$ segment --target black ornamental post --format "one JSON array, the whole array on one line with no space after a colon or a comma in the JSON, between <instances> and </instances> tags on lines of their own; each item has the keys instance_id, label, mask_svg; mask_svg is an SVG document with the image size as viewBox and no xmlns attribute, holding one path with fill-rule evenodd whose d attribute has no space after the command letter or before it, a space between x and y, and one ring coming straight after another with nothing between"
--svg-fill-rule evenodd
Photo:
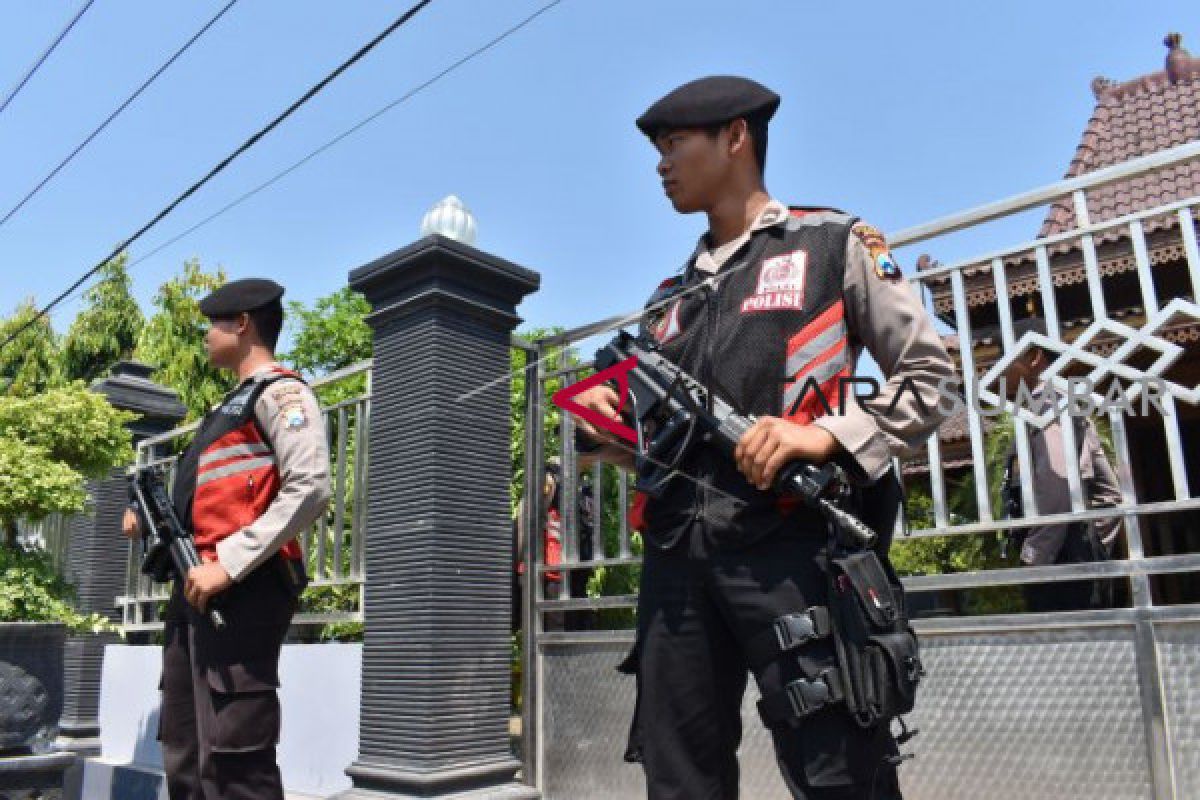
<instances>
[{"instance_id":1,"label":"black ornamental post","mask_svg":"<svg viewBox=\"0 0 1200 800\"><path fill-rule=\"evenodd\" d=\"M347 771L355 786L342 797L537 798L538 792L514 780L519 766L509 748L511 570L510 335L520 320L515 306L540 284L538 274L436 233L351 272L349 283L369 299L374 342L367 507L365 611L359 755Z\"/></svg>"},{"instance_id":2,"label":"black ornamental post","mask_svg":"<svg viewBox=\"0 0 1200 800\"><path fill-rule=\"evenodd\" d=\"M85 614L98 613L115 623L121 620L114 601L124 592L129 551L121 536L121 520L128 501L128 483L122 469L107 478L87 482L90 512L71 521L65 560L65 577L76 589L79 610ZM64 655L64 704L55 747L87 755L100 752L98 711L102 662L105 645L118 640L113 634L80 634L67 637ZM126 360L115 365L110 376L95 382L91 389L105 396L112 406L139 414L129 425L135 443L171 429L183 419L187 411L175 391L151 381L152 366Z\"/></svg>"}]
</instances>

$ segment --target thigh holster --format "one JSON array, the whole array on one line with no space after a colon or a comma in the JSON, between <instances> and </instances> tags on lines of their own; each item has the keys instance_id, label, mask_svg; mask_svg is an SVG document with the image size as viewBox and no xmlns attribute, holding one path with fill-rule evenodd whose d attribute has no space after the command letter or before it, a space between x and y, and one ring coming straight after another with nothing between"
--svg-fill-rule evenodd
<instances>
[{"instance_id":1,"label":"thigh holster","mask_svg":"<svg viewBox=\"0 0 1200 800\"><path fill-rule=\"evenodd\" d=\"M919 656L917 640L905 613L902 587L891 579L874 551L866 550L847 554L828 560L829 590L828 605L778 618L772 628L751 640L747 649L750 662L757 666L816 639L831 637L837 663L813 676L792 681L780 690L764 695L758 706L765 723L797 725L809 716L830 705L842 704L863 727L872 727L912 711L917 686L924 672Z\"/></svg>"}]
</instances>

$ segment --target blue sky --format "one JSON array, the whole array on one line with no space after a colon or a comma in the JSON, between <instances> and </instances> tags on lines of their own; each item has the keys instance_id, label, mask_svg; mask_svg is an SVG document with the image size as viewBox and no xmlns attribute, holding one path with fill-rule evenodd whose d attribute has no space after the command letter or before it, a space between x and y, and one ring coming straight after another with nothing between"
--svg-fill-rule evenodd
<instances>
[{"instance_id":1,"label":"blue sky","mask_svg":"<svg viewBox=\"0 0 1200 800\"><path fill-rule=\"evenodd\" d=\"M662 277L676 269L705 228L702 216L676 216L658 188L653 151L631 122L646 106L677 84L708 73L747 74L778 91L784 100L772 126L767 177L772 194L790 203L840 206L892 231L1060 179L1094 106L1089 82L1098 74L1120 81L1163 68L1163 34L1178 29L1195 51L1200 47L1193 2L816 3L793 0L566 0L527 28L246 203L134 268L135 294L147 310L154 290L190 256L237 277L268 275L288 286L288 298L309 302L344 285L349 270L418 238L421 217L441 196L457 193L478 217L479 247L542 273L542 289L521 306L528 325L575 325L637 307ZM43 303L408 6L408 2L243 0L46 189L0 231L0 315L30 295ZM225 1L99 0L0 119L0 205L5 211ZM136 259L542 6L535 0L435 0L433 4L143 239L131 252ZM80 0L8 0L0 6L0 89L7 90L78 7ZM946 261L1032 237L1040 215L1034 214L923 249ZM70 301L52 319L64 331L79 304ZM899 254L908 271L917 253Z\"/></svg>"}]
</instances>

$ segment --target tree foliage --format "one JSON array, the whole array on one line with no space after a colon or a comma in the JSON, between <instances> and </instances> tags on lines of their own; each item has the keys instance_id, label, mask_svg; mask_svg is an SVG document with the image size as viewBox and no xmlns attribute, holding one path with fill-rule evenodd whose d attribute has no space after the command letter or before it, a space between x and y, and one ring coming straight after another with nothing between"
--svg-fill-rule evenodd
<instances>
[{"instance_id":1,"label":"tree foliage","mask_svg":"<svg viewBox=\"0 0 1200 800\"><path fill-rule=\"evenodd\" d=\"M113 631L117 629L100 614L81 614L72 605L74 590L54 569L50 556L43 551L24 551L14 548L0 548L0 622L25 621L47 621L62 622L74 633Z\"/></svg>"},{"instance_id":2,"label":"tree foliage","mask_svg":"<svg viewBox=\"0 0 1200 800\"><path fill-rule=\"evenodd\" d=\"M84 478L104 478L113 468L129 462L132 458L131 437L126 425L136 415L113 408L105 398L76 383L31 397L0 397L0 523L10 534L17 519L38 520L54 513L75 513L85 510Z\"/></svg>"},{"instance_id":3,"label":"tree foliage","mask_svg":"<svg viewBox=\"0 0 1200 800\"><path fill-rule=\"evenodd\" d=\"M349 366L372 356L372 334L365 318L370 312L370 305L364 296L347 286L338 291L316 300L311 310L296 300L288 303L287 324L293 334L291 351L283 355L294 368L311 376L316 376Z\"/></svg>"},{"instance_id":4,"label":"tree foliage","mask_svg":"<svg viewBox=\"0 0 1200 800\"><path fill-rule=\"evenodd\" d=\"M292 335L292 349L280 355L280 360L311 379L319 377L370 358L372 353L372 333L365 319L371 308L365 297L345 286L340 290L317 300L311 309L296 301L288 303L286 323ZM324 404L331 404L362 395L366 388L366 375L358 375L319 389L318 395Z\"/></svg>"},{"instance_id":5,"label":"tree foliage","mask_svg":"<svg viewBox=\"0 0 1200 800\"><path fill-rule=\"evenodd\" d=\"M40 317L30 325L30 321L36 317L38 309L33 300L29 299L20 304L11 316L0 322L0 342L7 342L9 337L24 327L23 331L12 341L0 348L0 392L17 396L30 396L62 384L62 371L60 363L60 343L47 316Z\"/></svg>"},{"instance_id":6,"label":"tree foliage","mask_svg":"<svg viewBox=\"0 0 1200 800\"><path fill-rule=\"evenodd\" d=\"M73 590L54 570L50 555L40 550L23 551L17 544L17 520L37 521L53 514L83 513L86 503L85 478L101 478L132 459L131 437L126 424L136 415L115 409L105 399L77 382L30 397L0 397L0 527L4 533L4 546L0 547L0 621L60 621L77 632L115 629L99 614L82 615L72 607Z\"/></svg>"},{"instance_id":7,"label":"tree foliage","mask_svg":"<svg viewBox=\"0 0 1200 800\"><path fill-rule=\"evenodd\" d=\"M115 363L131 357L144 324L142 312L130 292L131 282L127 267L128 255L122 254L100 268L101 280L84 293L85 306L72 323L63 341L62 352L63 371L68 380L81 380L88 384L106 374Z\"/></svg>"},{"instance_id":8,"label":"tree foliage","mask_svg":"<svg viewBox=\"0 0 1200 800\"><path fill-rule=\"evenodd\" d=\"M1006 548L1007 531L1000 529L984 534L926 537L896 541L889 556L900 575L927 575L1017 567L1015 548ZM995 418L995 422L984 438L985 472L988 488L988 500L993 519L1003 518L1000 494L1007 455L1014 441L1014 429L1011 415L1003 414ZM971 615L1023 610L1023 602L1019 590L1013 587L993 587L971 590L961 600L962 611ZM954 481L947 480L947 511L951 525L964 524L979 519L975 473L972 468ZM906 511L910 527L918 530L936 527L932 500L926 486L910 486L907 491Z\"/></svg>"},{"instance_id":9,"label":"tree foliage","mask_svg":"<svg viewBox=\"0 0 1200 800\"><path fill-rule=\"evenodd\" d=\"M82 511L86 497L81 475L65 464L48 457L45 450L20 440L5 436L0 438L0 526L4 529L7 543L15 543L15 525L18 519L37 521L55 513L71 513Z\"/></svg>"},{"instance_id":10,"label":"tree foliage","mask_svg":"<svg viewBox=\"0 0 1200 800\"><path fill-rule=\"evenodd\" d=\"M208 322L197 306L200 299L226 282L226 275L222 267L211 273L204 272L198 260L192 259L185 263L182 273L164 283L156 293L153 303L156 311L141 330L134 357L155 367L154 379L176 390L187 408L189 421L202 416L234 386L234 376L216 369L209 362L203 341Z\"/></svg>"}]
</instances>

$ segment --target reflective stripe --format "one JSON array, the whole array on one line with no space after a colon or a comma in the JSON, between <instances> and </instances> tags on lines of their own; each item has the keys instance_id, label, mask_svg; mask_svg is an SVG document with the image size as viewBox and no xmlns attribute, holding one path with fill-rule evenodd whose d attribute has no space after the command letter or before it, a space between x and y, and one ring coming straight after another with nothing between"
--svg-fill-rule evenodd
<instances>
[{"instance_id":1,"label":"reflective stripe","mask_svg":"<svg viewBox=\"0 0 1200 800\"><path fill-rule=\"evenodd\" d=\"M817 380L818 384L827 389L836 388L836 383L832 386L826 386L835 378L839 375L846 366L845 352L843 351L840 356L822 364L812 370L809 375ZM832 399L831 392L826 391L827 399Z\"/></svg>"},{"instance_id":2,"label":"reflective stripe","mask_svg":"<svg viewBox=\"0 0 1200 800\"><path fill-rule=\"evenodd\" d=\"M270 446L265 443L251 443L234 445L207 452L201 455L198 466L203 467L208 464L235 456L242 455L252 455L270 453Z\"/></svg>"},{"instance_id":3,"label":"reflective stripe","mask_svg":"<svg viewBox=\"0 0 1200 800\"><path fill-rule=\"evenodd\" d=\"M805 345L812 339L824 333L827 329L840 324L844 326L844 302L840 299L813 319L795 334L790 337L787 342L786 352L790 355Z\"/></svg>"},{"instance_id":4,"label":"reflective stripe","mask_svg":"<svg viewBox=\"0 0 1200 800\"><path fill-rule=\"evenodd\" d=\"M788 357L785 368L785 374L794 377L811 362L826 351L833 347L841 340L846 337L847 329L844 322L840 322L805 343L797 350Z\"/></svg>"},{"instance_id":5,"label":"reflective stripe","mask_svg":"<svg viewBox=\"0 0 1200 800\"><path fill-rule=\"evenodd\" d=\"M851 216L834 211L815 211L813 212L806 212L799 216L793 212L788 216L785 226L788 231L798 231L806 227L812 227L829 224L845 224L852 220Z\"/></svg>"},{"instance_id":6,"label":"reflective stripe","mask_svg":"<svg viewBox=\"0 0 1200 800\"><path fill-rule=\"evenodd\" d=\"M833 409L836 405L836 397L829 389L836 388L836 384L832 387L825 385L835 378L846 367L845 350L841 355L815 368L808 374L785 390L783 408L784 414L790 413L796 400L812 379L822 391L826 402Z\"/></svg>"},{"instance_id":7,"label":"reflective stripe","mask_svg":"<svg viewBox=\"0 0 1200 800\"><path fill-rule=\"evenodd\" d=\"M231 475L275 464L276 460L274 456L263 457L243 460L202 473L197 480L197 486L203 485L211 481Z\"/></svg>"}]
</instances>

